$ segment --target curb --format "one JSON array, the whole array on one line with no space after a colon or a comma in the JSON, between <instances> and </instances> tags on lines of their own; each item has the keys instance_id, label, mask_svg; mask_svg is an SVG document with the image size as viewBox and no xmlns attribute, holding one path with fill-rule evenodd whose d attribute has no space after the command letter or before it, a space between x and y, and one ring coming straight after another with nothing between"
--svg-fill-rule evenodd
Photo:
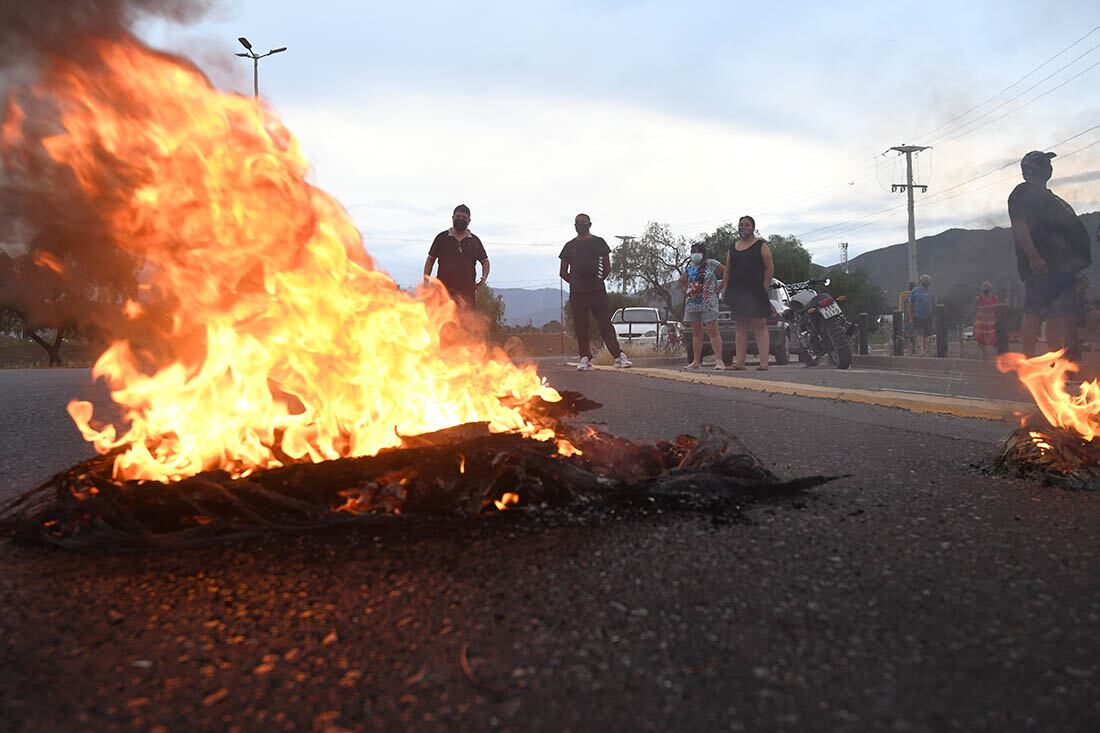
<instances>
[{"instance_id":1,"label":"curb","mask_svg":"<svg viewBox=\"0 0 1100 733\"><path fill-rule=\"evenodd\" d=\"M925 393L915 393L890 390L872 390L829 387L796 383L706 374L693 374L641 367L623 370L594 365L595 370L622 372L626 371L648 377L680 382L795 396L826 399L902 409L917 413L939 414L997 421L1009 420L1034 411L1034 405L1024 402L943 396Z\"/></svg>"}]
</instances>

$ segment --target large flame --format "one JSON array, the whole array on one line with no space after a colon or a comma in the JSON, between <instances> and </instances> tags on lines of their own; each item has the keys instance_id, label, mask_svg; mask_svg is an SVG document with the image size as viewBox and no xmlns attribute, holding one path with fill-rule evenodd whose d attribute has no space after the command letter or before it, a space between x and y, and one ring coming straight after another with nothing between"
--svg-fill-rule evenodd
<instances>
[{"instance_id":1,"label":"large flame","mask_svg":"<svg viewBox=\"0 0 1100 733\"><path fill-rule=\"evenodd\" d=\"M1021 382L1027 387L1039 409L1050 425L1079 434L1085 441L1090 441L1100 433L1100 385L1094 380L1081 383L1076 395L1071 395L1066 388L1069 375L1079 372L1076 363L1064 358L1064 349L1029 358L1020 353L1007 353L997 357L997 368L1004 373L1015 371Z\"/></svg>"},{"instance_id":2,"label":"large flame","mask_svg":"<svg viewBox=\"0 0 1100 733\"><path fill-rule=\"evenodd\" d=\"M92 426L92 404L74 400L68 411L83 434L101 453L123 448L114 465L117 478L173 481L213 467L240 474L293 461L314 461L373 454L412 435L473 421L488 421L494 431L516 430L546 440L553 432L531 425L516 406L534 397L559 399L531 367L519 368L480 338L462 335L456 310L438 284L413 294L402 292L386 274L374 270L355 227L339 203L306 181L308 167L296 141L269 108L250 98L215 90L203 74L182 60L152 51L132 40L95 42L94 59L80 64L58 59L30 95L56 104L64 128L44 141L49 156L71 169L88 196L100 203L115 242L142 263L149 291L168 307L163 329L142 342L135 338L114 342L95 364L94 375L106 378L123 417L121 423ZM3 132L7 146L17 144L22 111L13 105ZM145 312L140 302L118 306L135 320Z\"/></svg>"}]
</instances>

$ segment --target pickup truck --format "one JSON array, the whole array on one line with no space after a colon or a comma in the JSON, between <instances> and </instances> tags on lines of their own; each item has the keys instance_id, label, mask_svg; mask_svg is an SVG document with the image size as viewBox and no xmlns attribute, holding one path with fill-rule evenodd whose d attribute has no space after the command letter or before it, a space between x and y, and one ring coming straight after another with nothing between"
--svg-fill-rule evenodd
<instances>
[{"instance_id":1,"label":"pickup truck","mask_svg":"<svg viewBox=\"0 0 1100 733\"><path fill-rule=\"evenodd\" d=\"M663 347L668 340L670 325L662 316L661 312L658 308L648 307L628 307L616 310L611 317L611 322L621 345L643 345L655 348Z\"/></svg>"}]
</instances>

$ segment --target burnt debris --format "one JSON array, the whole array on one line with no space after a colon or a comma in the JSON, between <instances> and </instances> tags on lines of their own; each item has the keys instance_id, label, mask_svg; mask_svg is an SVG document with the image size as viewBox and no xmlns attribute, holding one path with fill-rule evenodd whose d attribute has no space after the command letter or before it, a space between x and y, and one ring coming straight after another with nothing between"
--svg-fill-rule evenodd
<instances>
[{"instance_id":1,"label":"burnt debris","mask_svg":"<svg viewBox=\"0 0 1100 733\"><path fill-rule=\"evenodd\" d=\"M405 439L402 446L368 457L289 465L234 478L224 471L208 471L172 484L147 481L115 481L111 476L114 455L98 456L62 472L0 510L0 521L10 535L70 548L145 546L193 546L276 531L301 531L345 524L393 521L396 515L469 518L500 511L529 511L558 508L605 509L628 506L736 515L745 503L762 498L788 496L832 479L820 475L784 481L761 464L737 438L718 428L704 425L699 437L684 436L651 444L634 443L586 426L562 424L560 418L597 405L576 394L565 394L562 403L542 403L525 410L540 424L553 424L558 436L582 451L575 456L559 453L557 440L537 441L512 433L490 433L485 423L469 424Z\"/></svg>"}]
</instances>

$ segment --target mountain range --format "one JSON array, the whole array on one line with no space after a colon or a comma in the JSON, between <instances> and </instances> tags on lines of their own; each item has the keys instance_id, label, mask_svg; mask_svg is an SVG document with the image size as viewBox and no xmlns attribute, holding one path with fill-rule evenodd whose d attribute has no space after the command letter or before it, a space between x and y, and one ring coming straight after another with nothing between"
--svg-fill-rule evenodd
<instances>
[{"instance_id":1,"label":"mountain range","mask_svg":"<svg viewBox=\"0 0 1100 733\"><path fill-rule=\"evenodd\" d=\"M984 230L950 229L938 234L916 239L918 273L931 275L933 287L942 298L953 292L973 298L984 280L990 281L1002 300L1016 306L1022 297L1022 284L1016 269L1015 246L1010 228L998 227ZM908 256L906 243L901 243L866 252L850 259L849 269L863 269L877 285L885 290L888 303L897 303L898 292L907 289ZM1093 286L1090 295L1095 295L1100 288L1100 248L1096 236L1100 212L1079 215L1092 241L1092 265L1086 271Z\"/></svg>"}]
</instances>

